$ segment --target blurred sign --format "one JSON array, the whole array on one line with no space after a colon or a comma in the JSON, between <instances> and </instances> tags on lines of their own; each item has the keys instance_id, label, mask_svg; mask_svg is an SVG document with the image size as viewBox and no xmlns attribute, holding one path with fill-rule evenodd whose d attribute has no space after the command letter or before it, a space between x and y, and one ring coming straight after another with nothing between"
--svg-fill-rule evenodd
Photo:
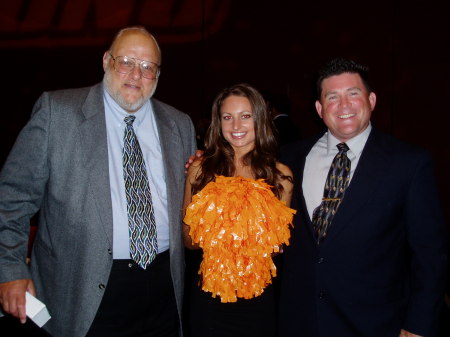
<instances>
[{"instance_id":1,"label":"blurred sign","mask_svg":"<svg viewBox=\"0 0 450 337\"><path fill-rule=\"evenodd\" d=\"M112 36L121 28L131 25L140 25L144 26L157 37L158 41L162 43L182 43L199 41L206 38L220 30L229 12L231 0L138 0L132 1L114 0L0 0L0 48L43 47L83 45L103 45L110 42Z\"/></svg>"}]
</instances>

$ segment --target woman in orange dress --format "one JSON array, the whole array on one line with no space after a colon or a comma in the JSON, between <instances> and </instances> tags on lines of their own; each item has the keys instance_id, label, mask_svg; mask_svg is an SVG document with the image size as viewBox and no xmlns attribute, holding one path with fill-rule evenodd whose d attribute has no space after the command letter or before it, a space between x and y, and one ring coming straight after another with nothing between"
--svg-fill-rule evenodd
<instances>
[{"instance_id":1,"label":"woman in orange dress","mask_svg":"<svg viewBox=\"0 0 450 337\"><path fill-rule=\"evenodd\" d=\"M211 123L205 138L205 149L203 157L193 162L189 167L186 182L184 206L184 242L188 249L202 249L202 260L187 302L187 335L193 337L233 337L240 336L274 337L276 328L276 306L272 281L277 269L271 257L279 252L283 244L288 244L292 217L295 211L289 208L293 188L292 173L288 167L276 161L277 146L270 115L263 98L257 90L247 84L239 84L222 90L213 103Z\"/></svg>"}]
</instances>

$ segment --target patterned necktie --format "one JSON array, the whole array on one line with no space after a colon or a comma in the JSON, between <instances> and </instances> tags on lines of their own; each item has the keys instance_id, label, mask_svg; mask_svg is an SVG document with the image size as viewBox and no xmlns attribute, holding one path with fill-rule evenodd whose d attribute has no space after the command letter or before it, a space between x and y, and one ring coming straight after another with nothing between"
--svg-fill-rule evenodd
<instances>
[{"instance_id":1,"label":"patterned necktie","mask_svg":"<svg viewBox=\"0 0 450 337\"><path fill-rule=\"evenodd\" d=\"M126 124L124 136L123 161L124 171L125 188L127 204L130 244L130 254L132 259L140 266L144 269L152 262L156 255L157 250L156 227L150 190L145 163L139 143L133 128L133 123L136 116L127 116L124 120Z\"/></svg>"},{"instance_id":2,"label":"patterned necktie","mask_svg":"<svg viewBox=\"0 0 450 337\"><path fill-rule=\"evenodd\" d=\"M345 191L349 183L350 177L351 162L347 156L348 146L344 143L339 143L337 146L339 150L338 154L334 158L329 171L324 188L324 192L321 204L314 210L312 220L313 225L316 235L317 243L320 244L325 238L334 216L344 196Z\"/></svg>"}]
</instances>

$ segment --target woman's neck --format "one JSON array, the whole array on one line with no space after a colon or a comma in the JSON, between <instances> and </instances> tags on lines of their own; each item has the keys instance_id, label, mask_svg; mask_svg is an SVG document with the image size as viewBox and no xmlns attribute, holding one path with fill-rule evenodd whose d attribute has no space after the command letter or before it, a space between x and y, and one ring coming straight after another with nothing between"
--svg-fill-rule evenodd
<instances>
[{"instance_id":1,"label":"woman's neck","mask_svg":"<svg viewBox=\"0 0 450 337\"><path fill-rule=\"evenodd\" d=\"M234 176L241 176L247 178L254 178L254 174L253 174L251 166L244 163L243 158L243 156L242 156L238 158L235 158L234 162L235 168L235 172Z\"/></svg>"}]
</instances>

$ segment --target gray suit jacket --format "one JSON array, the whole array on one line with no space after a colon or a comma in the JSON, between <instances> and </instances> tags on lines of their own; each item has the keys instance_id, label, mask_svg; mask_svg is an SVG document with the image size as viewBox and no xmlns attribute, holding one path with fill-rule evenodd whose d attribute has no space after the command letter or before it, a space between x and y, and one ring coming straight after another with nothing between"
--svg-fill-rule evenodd
<instances>
[{"instance_id":1,"label":"gray suit jacket","mask_svg":"<svg viewBox=\"0 0 450 337\"><path fill-rule=\"evenodd\" d=\"M35 105L31 119L20 134L0 174L0 282L28 278L32 278L37 288L37 297L47 304L52 319L44 326L53 336L84 336L92 323L104 292L112 265L112 208L110 192L105 116L102 84L87 88L66 90L44 93ZM195 132L190 118L185 114L155 99L151 99L157 121L165 167L170 225L170 252L171 270L178 308L180 313L183 298L184 270L184 249L182 241L182 203L185 177L183 164L195 150ZM29 219L39 210L39 222L30 267L25 262L29 232Z\"/></svg>"}]
</instances>

